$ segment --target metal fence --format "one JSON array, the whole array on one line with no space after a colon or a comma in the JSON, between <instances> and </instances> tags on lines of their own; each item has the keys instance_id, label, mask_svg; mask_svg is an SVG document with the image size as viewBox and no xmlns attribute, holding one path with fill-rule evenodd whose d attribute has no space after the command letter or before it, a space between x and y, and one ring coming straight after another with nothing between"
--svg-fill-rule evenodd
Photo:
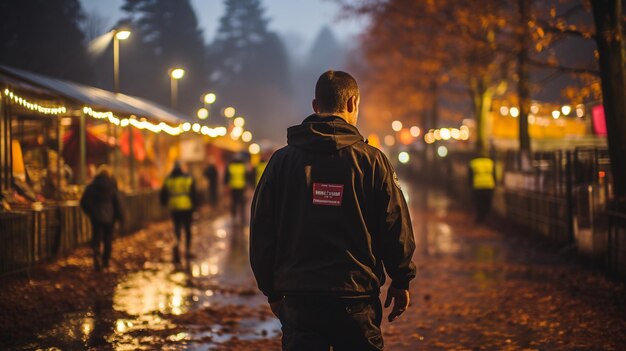
<instances>
[{"instance_id":1,"label":"metal fence","mask_svg":"<svg viewBox=\"0 0 626 351\"><path fill-rule=\"evenodd\" d=\"M76 202L68 202L61 205L48 207L38 210L24 210L0 214L0 275L8 274L28 270L35 263L48 260L68 253L75 248L86 243L91 240L91 229L88 218L82 211ZM160 205L157 191L149 191L124 195L124 207L126 222L125 233L132 233L145 227L149 222L166 218L167 213Z\"/></svg>"},{"instance_id":2,"label":"metal fence","mask_svg":"<svg viewBox=\"0 0 626 351\"><path fill-rule=\"evenodd\" d=\"M626 279L626 213L622 213L615 211L608 211L608 251L607 262L609 270L613 273Z\"/></svg>"}]
</instances>

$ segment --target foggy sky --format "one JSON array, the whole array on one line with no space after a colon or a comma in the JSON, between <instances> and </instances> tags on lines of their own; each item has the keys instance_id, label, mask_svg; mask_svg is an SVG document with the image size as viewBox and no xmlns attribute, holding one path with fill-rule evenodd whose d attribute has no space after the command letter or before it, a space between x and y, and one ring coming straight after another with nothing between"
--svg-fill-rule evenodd
<instances>
[{"instance_id":1,"label":"foggy sky","mask_svg":"<svg viewBox=\"0 0 626 351\"><path fill-rule=\"evenodd\" d=\"M312 41L323 26L330 26L341 41L346 41L361 32L366 24L361 19L337 20L340 14L339 7L331 0L262 0L262 4L265 10L266 17L270 19L269 28L279 33L286 41L287 46L293 54L301 54L308 49ZM207 43L211 43L219 24L219 19L224 10L223 0L191 0ZM80 0L86 14L96 12L107 20L109 28L123 15L120 7L125 0Z\"/></svg>"}]
</instances>

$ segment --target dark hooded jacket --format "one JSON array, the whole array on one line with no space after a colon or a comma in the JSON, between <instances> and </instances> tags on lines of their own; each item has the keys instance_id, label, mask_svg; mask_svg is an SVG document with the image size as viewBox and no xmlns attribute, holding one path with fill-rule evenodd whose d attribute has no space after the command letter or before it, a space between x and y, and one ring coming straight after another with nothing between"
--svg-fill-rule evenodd
<instances>
[{"instance_id":1,"label":"dark hooded jacket","mask_svg":"<svg viewBox=\"0 0 626 351\"><path fill-rule=\"evenodd\" d=\"M81 198L80 205L83 210L90 218L93 221L106 224L112 224L117 220L123 220L123 213L120 195L115 180L109 177L105 174L101 174L96 176L90 184L86 188Z\"/></svg>"},{"instance_id":2,"label":"dark hooded jacket","mask_svg":"<svg viewBox=\"0 0 626 351\"><path fill-rule=\"evenodd\" d=\"M410 280L415 277L415 267L411 260L415 246L409 213L396 176L388 160L381 151L367 144L357 129L339 117L311 115L301 124L288 129L288 145L274 153L256 189L252 205L250 248L250 261L260 289L272 303L285 295L326 295L340 297L356 297L377 295L385 280L385 269L391 278L394 287L407 289Z\"/></svg>"}]
</instances>

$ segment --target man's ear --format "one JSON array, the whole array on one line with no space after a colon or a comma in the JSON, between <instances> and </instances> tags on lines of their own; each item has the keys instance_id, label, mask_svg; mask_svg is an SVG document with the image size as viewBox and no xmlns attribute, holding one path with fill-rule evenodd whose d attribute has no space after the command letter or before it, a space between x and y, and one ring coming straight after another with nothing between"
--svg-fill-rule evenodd
<instances>
[{"instance_id":1,"label":"man's ear","mask_svg":"<svg viewBox=\"0 0 626 351\"><path fill-rule=\"evenodd\" d=\"M319 107L317 102L316 99L313 99L312 102L312 106L313 110L315 113L319 113Z\"/></svg>"},{"instance_id":2,"label":"man's ear","mask_svg":"<svg viewBox=\"0 0 626 351\"><path fill-rule=\"evenodd\" d=\"M352 113L357 110L358 98L357 96L352 96L348 99L347 104L347 112Z\"/></svg>"}]
</instances>

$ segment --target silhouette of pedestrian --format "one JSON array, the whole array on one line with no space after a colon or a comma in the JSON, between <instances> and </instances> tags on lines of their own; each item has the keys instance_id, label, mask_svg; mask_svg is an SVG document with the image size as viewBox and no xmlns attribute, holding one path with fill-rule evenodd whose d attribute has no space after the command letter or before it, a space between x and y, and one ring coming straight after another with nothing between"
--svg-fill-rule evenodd
<instances>
[{"instance_id":1,"label":"silhouette of pedestrian","mask_svg":"<svg viewBox=\"0 0 626 351\"><path fill-rule=\"evenodd\" d=\"M109 266L109 262L111 255L113 234L115 222L119 220L122 224L124 218L123 214L121 197L117 187L116 181L110 168L105 165L101 165L97 170L96 175L92 181L85 189L80 201L80 206L90 219L92 230L92 240L91 244L93 251L93 261L95 270L98 271ZM104 249L101 254L101 247L103 243Z\"/></svg>"},{"instance_id":2,"label":"silhouette of pedestrian","mask_svg":"<svg viewBox=\"0 0 626 351\"><path fill-rule=\"evenodd\" d=\"M172 172L165 180L160 193L160 200L162 205L167 206L170 212L173 223L175 236L175 243L173 249L173 262L177 264L181 261L179 248L181 239L181 232L185 231L185 253L187 258L191 257L191 253L190 249L192 240L191 229L193 212L196 208L197 202L197 195L193 178L189 175L183 172L181 164L177 161L174 165Z\"/></svg>"}]
</instances>

